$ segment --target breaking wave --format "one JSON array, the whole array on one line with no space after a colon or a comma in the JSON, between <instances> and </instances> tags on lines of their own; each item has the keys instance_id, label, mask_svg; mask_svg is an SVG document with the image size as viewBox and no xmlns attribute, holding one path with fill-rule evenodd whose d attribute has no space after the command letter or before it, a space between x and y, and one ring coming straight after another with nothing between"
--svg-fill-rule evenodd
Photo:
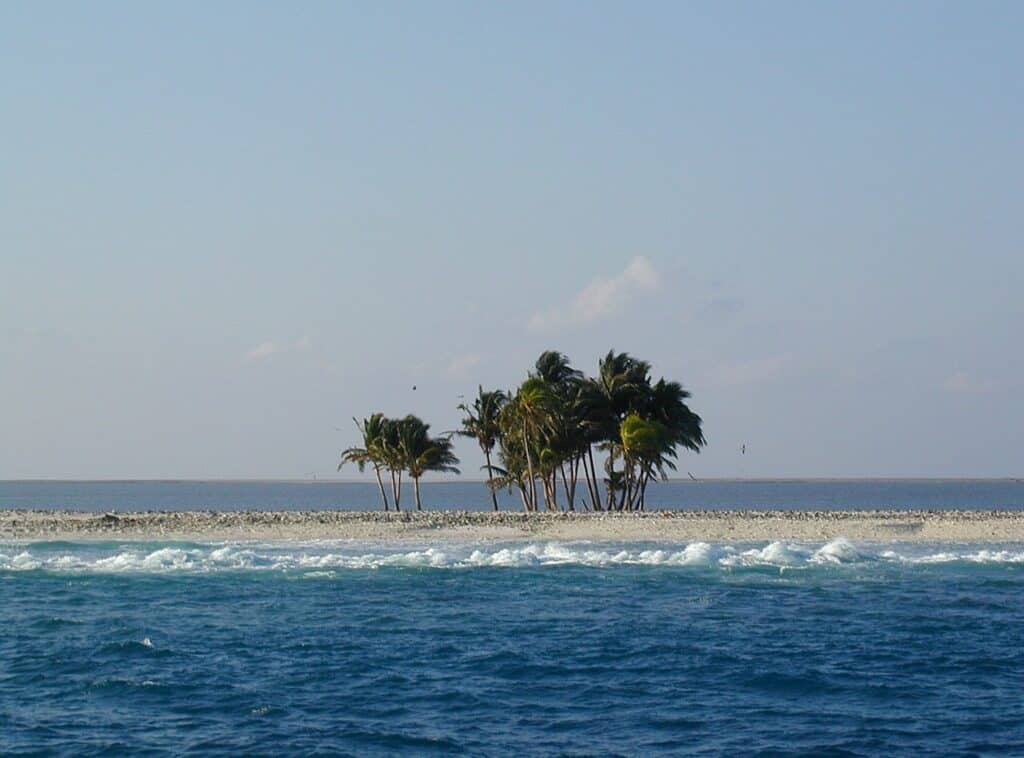
<instances>
[{"instance_id":1,"label":"breaking wave","mask_svg":"<svg viewBox=\"0 0 1024 758\"><path fill-rule=\"evenodd\" d=\"M770 568L782 571L820 567L908 564L1024 564L1024 545L974 545L854 544L843 537L824 544L781 542L731 544L689 543L625 544L562 542L472 544L458 542L404 546L384 543L348 542L192 544L144 544L127 542L98 546L87 543L42 543L0 545L0 572L31 571L114 574L147 573L208 573L222 571L263 571L298 572L309 578L331 576L337 570L367 570L388 568L451 569L579 566L599 568L625 566L700 567L723 570Z\"/></svg>"}]
</instances>

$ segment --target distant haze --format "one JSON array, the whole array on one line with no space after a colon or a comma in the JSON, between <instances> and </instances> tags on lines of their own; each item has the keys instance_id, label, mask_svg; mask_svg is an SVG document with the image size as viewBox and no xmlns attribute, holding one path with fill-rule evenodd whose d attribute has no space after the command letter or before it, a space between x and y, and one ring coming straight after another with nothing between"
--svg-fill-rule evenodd
<instances>
[{"instance_id":1,"label":"distant haze","mask_svg":"<svg viewBox=\"0 0 1024 758\"><path fill-rule=\"evenodd\" d=\"M559 349L590 374L608 348L630 352L690 389L710 445L701 455L683 454L680 476L1024 476L1024 297L1024 5L1017 3L555 4L100 3L0 5L0 141L0 478L352 478L356 470L333 473L339 450L357 440L351 417L416 412L440 432L457 427L460 396L519 383L542 349ZM458 442L464 473L478 479L482 458L470 441Z\"/></svg>"}]
</instances>

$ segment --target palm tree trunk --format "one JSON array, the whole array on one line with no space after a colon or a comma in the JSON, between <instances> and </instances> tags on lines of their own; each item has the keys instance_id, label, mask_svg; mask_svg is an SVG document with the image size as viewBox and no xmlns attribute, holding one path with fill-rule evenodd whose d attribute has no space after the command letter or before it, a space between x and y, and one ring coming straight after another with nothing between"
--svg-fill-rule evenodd
<instances>
[{"instance_id":1,"label":"palm tree trunk","mask_svg":"<svg viewBox=\"0 0 1024 758\"><path fill-rule=\"evenodd\" d=\"M619 510L626 511L630 509L630 494L632 487L632 471L631 466L624 456L623 469L623 479L620 497Z\"/></svg>"},{"instance_id":2,"label":"palm tree trunk","mask_svg":"<svg viewBox=\"0 0 1024 758\"><path fill-rule=\"evenodd\" d=\"M490 450L485 448L484 450L489 481L488 486L490 490L494 512L499 510L495 489L491 481L493 478L493 473L490 454Z\"/></svg>"},{"instance_id":3,"label":"palm tree trunk","mask_svg":"<svg viewBox=\"0 0 1024 758\"><path fill-rule=\"evenodd\" d=\"M591 505L593 506L593 510L599 510L599 505L595 506L593 505L597 503L596 491L588 464L587 459L587 454L581 454L581 461L584 469L586 485L587 487ZM589 452L589 445L588 447L588 454Z\"/></svg>"},{"instance_id":4,"label":"palm tree trunk","mask_svg":"<svg viewBox=\"0 0 1024 758\"><path fill-rule=\"evenodd\" d=\"M580 462L579 456L575 456L570 471L571 476L570 477L569 510L575 510L574 505L576 491L578 482L578 474Z\"/></svg>"},{"instance_id":5,"label":"palm tree trunk","mask_svg":"<svg viewBox=\"0 0 1024 758\"><path fill-rule=\"evenodd\" d=\"M396 472L393 468L391 471L392 486L395 508L396 512L400 512L401 478L401 471Z\"/></svg>"},{"instance_id":6,"label":"palm tree trunk","mask_svg":"<svg viewBox=\"0 0 1024 758\"><path fill-rule=\"evenodd\" d=\"M591 494L593 501L593 507L595 511L600 511L602 508L598 481L592 453L592 446L588 445L587 454L590 465L590 469L588 475L588 485L591 481L593 488ZM586 468L586 461L583 466Z\"/></svg>"},{"instance_id":7,"label":"palm tree trunk","mask_svg":"<svg viewBox=\"0 0 1024 758\"><path fill-rule=\"evenodd\" d=\"M375 465L374 469L379 489L383 501L385 513L389 510L389 504L381 476L379 467Z\"/></svg>"},{"instance_id":8,"label":"palm tree trunk","mask_svg":"<svg viewBox=\"0 0 1024 758\"><path fill-rule=\"evenodd\" d=\"M635 472L633 464L628 461L624 454L623 465L624 480L620 496L619 511L631 510L631 493Z\"/></svg>"},{"instance_id":9,"label":"palm tree trunk","mask_svg":"<svg viewBox=\"0 0 1024 758\"><path fill-rule=\"evenodd\" d=\"M557 479L555 470L553 469L550 475L550 481L547 488L550 492L549 510L555 511L559 510L557 499Z\"/></svg>"},{"instance_id":10,"label":"palm tree trunk","mask_svg":"<svg viewBox=\"0 0 1024 758\"><path fill-rule=\"evenodd\" d=\"M420 480L418 476L413 477L414 483L414 487L417 511L421 511L422 509L420 491L419 482Z\"/></svg>"},{"instance_id":11,"label":"palm tree trunk","mask_svg":"<svg viewBox=\"0 0 1024 758\"><path fill-rule=\"evenodd\" d=\"M564 463L559 464L564 491L566 495L567 503L567 509L570 511L574 511L574 505L572 493L570 489L566 474Z\"/></svg>"},{"instance_id":12,"label":"palm tree trunk","mask_svg":"<svg viewBox=\"0 0 1024 758\"><path fill-rule=\"evenodd\" d=\"M524 420L522 434L525 454L530 484L530 502L531 510L536 510L537 501L536 496L536 483L534 477L534 472L533 468L532 457L530 453L526 422Z\"/></svg>"}]
</instances>

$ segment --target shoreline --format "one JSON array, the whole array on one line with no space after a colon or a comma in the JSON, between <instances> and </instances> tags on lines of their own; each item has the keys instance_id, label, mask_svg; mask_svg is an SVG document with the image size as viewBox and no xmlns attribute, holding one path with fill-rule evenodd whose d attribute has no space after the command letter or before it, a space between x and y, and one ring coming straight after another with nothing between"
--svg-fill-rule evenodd
<instances>
[{"instance_id":1,"label":"shoreline","mask_svg":"<svg viewBox=\"0 0 1024 758\"><path fill-rule=\"evenodd\" d=\"M158 511L106 513L44 510L0 510L0 540L115 540L248 541L271 540L375 540L396 541L433 539L479 541L529 540L598 541L677 541L738 542L768 540L827 541L840 537L872 541L1024 542L1024 511L907 510L865 511L711 511L689 510L636 513L553 513L434 511L387 513L380 511Z\"/></svg>"}]
</instances>

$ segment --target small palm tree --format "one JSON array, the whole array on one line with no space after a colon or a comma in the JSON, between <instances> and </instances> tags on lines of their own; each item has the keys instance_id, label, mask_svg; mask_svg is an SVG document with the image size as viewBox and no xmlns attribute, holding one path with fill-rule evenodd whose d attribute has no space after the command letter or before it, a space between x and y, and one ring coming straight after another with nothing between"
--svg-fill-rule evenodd
<instances>
[{"instance_id":1,"label":"small palm tree","mask_svg":"<svg viewBox=\"0 0 1024 758\"><path fill-rule=\"evenodd\" d=\"M383 447L384 433L388 420L380 413L376 413L361 422L354 418L353 420L362 437L362 447L351 447L342 452L338 468L339 472L345 463L354 463L362 473L368 464L373 467L385 511L389 511L389 504L380 472L385 465L385 456Z\"/></svg>"},{"instance_id":2,"label":"small palm tree","mask_svg":"<svg viewBox=\"0 0 1024 758\"><path fill-rule=\"evenodd\" d=\"M622 507L627 510L632 510L636 507L643 509L647 484L653 476L657 475L662 479L666 478L665 469L675 469L675 441L671 430L660 422L645 419L636 413L632 413L623 420L620 429L621 448L624 462Z\"/></svg>"},{"instance_id":3,"label":"small palm tree","mask_svg":"<svg viewBox=\"0 0 1024 758\"><path fill-rule=\"evenodd\" d=\"M488 482L494 510L499 511L496 493L495 478L491 455L500 434L499 416L502 408L508 401L508 395L502 390L486 391L479 385L478 394L471 407L461 403L457 408L466 414L462 420L462 429L456 433L462 436L475 439L484 454L488 476Z\"/></svg>"},{"instance_id":4,"label":"small palm tree","mask_svg":"<svg viewBox=\"0 0 1024 758\"><path fill-rule=\"evenodd\" d=\"M420 487L420 478L428 471L460 473L455 466L459 462L453 451L453 447L450 437L445 436L434 438L429 436L429 426L417 417L410 415L401 420L399 428L399 445L405 467L413 481L417 510L422 510Z\"/></svg>"}]
</instances>

